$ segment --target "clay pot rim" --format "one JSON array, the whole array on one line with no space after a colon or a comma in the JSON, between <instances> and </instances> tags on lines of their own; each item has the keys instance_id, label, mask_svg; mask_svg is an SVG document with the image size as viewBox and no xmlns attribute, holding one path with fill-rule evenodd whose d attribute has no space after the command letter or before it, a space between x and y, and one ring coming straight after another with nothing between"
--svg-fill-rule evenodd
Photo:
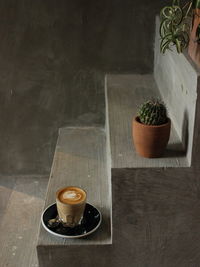
<instances>
[{"instance_id":1,"label":"clay pot rim","mask_svg":"<svg viewBox=\"0 0 200 267\"><path fill-rule=\"evenodd\" d=\"M139 116L137 116L133 119L133 123L135 123L145 128L161 128L167 126L169 124L171 124L171 121L169 117L167 117L167 122L163 124L159 125L150 125L144 124L139 121Z\"/></svg>"}]
</instances>

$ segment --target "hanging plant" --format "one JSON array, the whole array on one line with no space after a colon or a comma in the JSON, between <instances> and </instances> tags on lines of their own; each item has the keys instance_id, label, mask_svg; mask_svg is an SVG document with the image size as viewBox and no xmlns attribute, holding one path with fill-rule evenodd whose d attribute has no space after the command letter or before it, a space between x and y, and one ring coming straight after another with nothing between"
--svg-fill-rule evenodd
<instances>
[{"instance_id":1,"label":"hanging plant","mask_svg":"<svg viewBox=\"0 0 200 267\"><path fill-rule=\"evenodd\" d=\"M161 20L160 29L160 36L161 38L160 49L163 54L167 49L172 50L172 47L175 46L178 53L182 53L184 49L188 47L189 42L190 38L189 39L190 26L192 17L196 14L194 13L196 8L200 8L200 0L195 0L187 2L184 6L181 6L180 0L173 0L171 6L166 6L161 10L160 15ZM196 32L196 41L200 44L200 24Z\"/></svg>"}]
</instances>

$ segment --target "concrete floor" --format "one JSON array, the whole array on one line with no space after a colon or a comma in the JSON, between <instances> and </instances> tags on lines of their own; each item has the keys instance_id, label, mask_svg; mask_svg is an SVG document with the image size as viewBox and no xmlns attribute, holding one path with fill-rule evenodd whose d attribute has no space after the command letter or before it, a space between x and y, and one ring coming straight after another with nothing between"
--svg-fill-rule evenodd
<instances>
[{"instance_id":1,"label":"concrete floor","mask_svg":"<svg viewBox=\"0 0 200 267\"><path fill-rule=\"evenodd\" d=\"M40 215L43 207L46 188L47 188L48 177L44 176L0 176L0 252L0 267L37 267L38 265L36 253L36 240L40 218Z\"/></svg>"}]
</instances>

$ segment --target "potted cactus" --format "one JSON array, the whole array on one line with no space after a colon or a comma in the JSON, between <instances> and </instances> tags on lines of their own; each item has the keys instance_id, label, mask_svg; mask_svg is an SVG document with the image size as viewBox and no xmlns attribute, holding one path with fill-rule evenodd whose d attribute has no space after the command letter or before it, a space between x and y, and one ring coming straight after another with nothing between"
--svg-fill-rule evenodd
<instances>
[{"instance_id":1,"label":"potted cactus","mask_svg":"<svg viewBox=\"0 0 200 267\"><path fill-rule=\"evenodd\" d=\"M138 154L144 157L151 158L156 158L162 156L167 145L169 139L171 126L171 120L167 116L167 112L165 104L159 99L154 99L156 100L151 100L147 101L140 106L137 116L134 118L133 123L132 131L133 135L133 140L136 150Z\"/></svg>"}]
</instances>

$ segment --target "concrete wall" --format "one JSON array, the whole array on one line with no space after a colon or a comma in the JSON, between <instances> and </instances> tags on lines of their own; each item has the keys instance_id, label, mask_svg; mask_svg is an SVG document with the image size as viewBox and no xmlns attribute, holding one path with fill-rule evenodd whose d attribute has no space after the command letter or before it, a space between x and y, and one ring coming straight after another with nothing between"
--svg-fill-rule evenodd
<instances>
[{"instance_id":1,"label":"concrete wall","mask_svg":"<svg viewBox=\"0 0 200 267\"><path fill-rule=\"evenodd\" d=\"M160 22L157 16L156 23L155 52L154 76L161 94L167 106L169 115L170 116L183 144L189 164L191 164L193 144L194 129L196 131L195 118L197 115L196 110L198 90L198 81L200 73L195 67L191 61L183 54L178 54L175 48L171 51L167 51L164 55L160 53L160 43L159 28ZM195 141L193 146L197 146L197 141Z\"/></svg>"},{"instance_id":2,"label":"concrete wall","mask_svg":"<svg viewBox=\"0 0 200 267\"><path fill-rule=\"evenodd\" d=\"M148 73L153 71L153 45L155 22L155 16L162 4L160 0L153 1L125 0L104 0L100 1L86 0L62 0L58 1L52 0L47 1L37 0L0 0L0 34L1 38L0 47L0 148L0 174L27 174L31 173L40 174L48 173L50 169L57 136L58 127L66 125L104 125L104 74L108 72L121 72Z\"/></svg>"}]
</instances>

